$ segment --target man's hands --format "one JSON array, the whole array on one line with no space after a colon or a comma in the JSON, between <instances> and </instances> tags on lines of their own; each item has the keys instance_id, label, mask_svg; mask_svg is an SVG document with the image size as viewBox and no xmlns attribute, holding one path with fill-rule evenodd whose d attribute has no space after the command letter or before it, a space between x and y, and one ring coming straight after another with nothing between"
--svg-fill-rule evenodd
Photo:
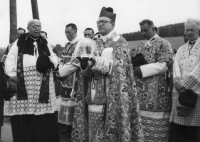
<instances>
[{"instance_id":1,"label":"man's hands","mask_svg":"<svg viewBox=\"0 0 200 142\"><path fill-rule=\"evenodd\" d=\"M8 87L8 91L11 92L17 92L17 77L11 77L7 79Z\"/></svg>"},{"instance_id":2,"label":"man's hands","mask_svg":"<svg viewBox=\"0 0 200 142\"><path fill-rule=\"evenodd\" d=\"M137 78L142 78L142 73L140 67L135 67L133 68L134 72L134 76L139 77Z\"/></svg>"}]
</instances>

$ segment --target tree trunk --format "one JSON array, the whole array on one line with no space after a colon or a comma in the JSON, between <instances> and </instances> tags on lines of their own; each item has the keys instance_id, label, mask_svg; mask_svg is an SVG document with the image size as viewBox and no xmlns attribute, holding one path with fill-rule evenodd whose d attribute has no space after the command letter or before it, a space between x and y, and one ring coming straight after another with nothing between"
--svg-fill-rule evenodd
<instances>
[{"instance_id":1,"label":"tree trunk","mask_svg":"<svg viewBox=\"0 0 200 142\"><path fill-rule=\"evenodd\" d=\"M32 9L33 19L38 19L39 21L39 14L38 7L37 0L31 0Z\"/></svg>"},{"instance_id":2,"label":"tree trunk","mask_svg":"<svg viewBox=\"0 0 200 142\"><path fill-rule=\"evenodd\" d=\"M17 25L17 13L16 4L16 0L10 0L10 36L9 43L13 43L16 39L16 35Z\"/></svg>"}]
</instances>

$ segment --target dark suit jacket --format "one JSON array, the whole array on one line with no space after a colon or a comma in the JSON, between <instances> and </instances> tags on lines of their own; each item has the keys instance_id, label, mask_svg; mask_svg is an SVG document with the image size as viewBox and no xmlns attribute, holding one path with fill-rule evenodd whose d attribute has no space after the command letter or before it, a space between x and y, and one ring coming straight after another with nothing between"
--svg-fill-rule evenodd
<instances>
[{"instance_id":1,"label":"dark suit jacket","mask_svg":"<svg viewBox=\"0 0 200 142\"><path fill-rule=\"evenodd\" d=\"M5 77L4 76L4 70L1 64L0 65L0 126L4 125L3 124L3 113L4 107L3 109L4 103L4 99L3 94L4 96L7 92L7 82Z\"/></svg>"}]
</instances>

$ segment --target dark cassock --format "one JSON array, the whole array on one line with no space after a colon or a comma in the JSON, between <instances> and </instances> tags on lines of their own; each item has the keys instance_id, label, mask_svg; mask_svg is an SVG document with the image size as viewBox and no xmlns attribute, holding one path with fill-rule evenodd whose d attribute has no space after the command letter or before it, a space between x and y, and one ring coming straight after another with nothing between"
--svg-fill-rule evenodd
<instances>
[{"instance_id":1,"label":"dark cassock","mask_svg":"<svg viewBox=\"0 0 200 142\"><path fill-rule=\"evenodd\" d=\"M40 36L36 39L33 38L27 33L14 42L7 56L5 63L5 71L7 75L11 78L17 78L17 93L12 96L9 100L5 101L5 116L10 116L11 120L11 124L13 136L13 140L22 142L29 141L40 141L59 142L59 134L57 125L57 121L55 113L57 109L57 105L54 80L52 70L51 71L52 66L57 66L58 62L57 56L53 53L52 49L48 45L47 41Z\"/></svg>"}]
</instances>

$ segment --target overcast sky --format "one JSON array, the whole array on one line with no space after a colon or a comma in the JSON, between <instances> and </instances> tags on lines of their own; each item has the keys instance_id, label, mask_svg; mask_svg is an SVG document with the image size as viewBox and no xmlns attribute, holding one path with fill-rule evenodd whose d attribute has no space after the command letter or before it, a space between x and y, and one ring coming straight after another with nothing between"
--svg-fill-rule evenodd
<instances>
[{"instance_id":1,"label":"overcast sky","mask_svg":"<svg viewBox=\"0 0 200 142\"><path fill-rule=\"evenodd\" d=\"M178 23L186 21L186 19L191 17L200 19L200 0L38 0L39 16L42 23L42 29L48 33L48 42L54 45L57 44L61 44L63 47L67 41L64 31L67 24L71 23L75 23L78 28L78 35L83 38L83 32L85 28L90 27L94 29L96 33L97 30L96 22L99 16L101 8L104 6L107 7L112 7L117 15L116 18L116 24L115 28L116 32L120 34L132 32L139 31L139 22L144 19L149 19L153 21L156 26L165 26L163 25ZM0 0L0 47L6 47L9 42L10 23L9 14L9 0ZM17 27L21 27L26 29L28 21L32 19L31 0L17 0Z\"/></svg>"}]
</instances>

